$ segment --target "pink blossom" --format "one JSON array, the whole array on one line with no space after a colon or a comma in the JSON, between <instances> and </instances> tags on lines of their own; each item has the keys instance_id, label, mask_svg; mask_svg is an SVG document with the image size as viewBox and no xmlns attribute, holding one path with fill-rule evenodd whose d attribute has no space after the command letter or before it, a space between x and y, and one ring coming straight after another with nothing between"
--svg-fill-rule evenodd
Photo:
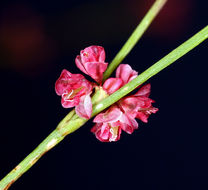
<instances>
[{"instance_id":1,"label":"pink blossom","mask_svg":"<svg viewBox=\"0 0 208 190\"><path fill-rule=\"evenodd\" d=\"M116 78L110 78L105 81L103 85L103 88L109 95L113 93L126 84L132 80L137 77L138 73L131 68L130 65L126 64L122 64L117 68L116 73Z\"/></svg>"},{"instance_id":2,"label":"pink blossom","mask_svg":"<svg viewBox=\"0 0 208 190\"><path fill-rule=\"evenodd\" d=\"M122 130L130 134L136 129L138 128L138 124L135 118L137 118L146 123L149 115L158 111L158 109L152 106L153 100L149 98L151 85L149 83L140 88L136 94L128 96L123 98L112 107L109 108L105 113L101 113L95 117L94 122L97 124L93 127L91 131L96 135L97 139L103 142L116 141L120 139L120 135ZM116 78L111 78L107 79L103 85L103 89L110 95L126 84L132 80L137 77L138 73L132 69L129 65L125 64L121 64L116 71Z\"/></svg>"},{"instance_id":3,"label":"pink blossom","mask_svg":"<svg viewBox=\"0 0 208 190\"><path fill-rule=\"evenodd\" d=\"M85 96L80 97L80 102L75 108L75 110L78 116L81 117L89 119L91 117L92 111L92 104L90 94L88 94Z\"/></svg>"},{"instance_id":4,"label":"pink blossom","mask_svg":"<svg viewBox=\"0 0 208 190\"><path fill-rule=\"evenodd\" d=\"M75 62L78 68L83 72L88 75L92 77L96 82L101 83L102 81L104 71L107 69L107 65L108 65L105 61L105 52L103 47L99 46L91 46L89 47L88 47L83 50L81 50L80 55L77 56L75 60Z\"/></svg>"},{"instance_id":5,"label":"pink blossom","mask_svg":"<svg viewBox=\"0 0 208 190\"><path fill-rule=\"evenodd\" d=\"M94 127L90 130L96 135L96 138L103 142L107 142L116 141L120 139L121 130L123 130L130 134L136 129L138 128L138 126L137 122L133 119L129 118L116 106L113 106L104 113L101 113L96 116L93 121L94 122L96 123Z\"/></svg>"},{"instance_id":6,"label":"pink blossom","mask_svg":"<svg viewBox=\"0 0 208 190\"><path fill-rule=\"evenodd\" d=\"M84 78L84 76L80 74L73 74L68 71L64 69L61 74L59 78L56 82L55 85L56 94L62 97L61 102L63 107L66 108L70 108L75 106L79 106L76 109L77 114L82 117L86 118L90 118L92 110L92 106L91 99L89 95L91 93L92 89L92 84Z\"/></svg>"},{"instance_id":7,"label":"pink blossom","mask_svg":"<svg viewBox=\"0 0 208 190\"><path fill-rule=\"evenodd\" d=\"M135 94L123 98L113 105L108 110L97 115L92 122L96 123L91 130L95 134L96 138L103 142L119 141L122 130L129 134L133 133L134 130L138 128L138 124L135 118L137 118L144 122L147 122L149 115L158 111L158 109L152 106L153 100L149 98L150 92L150 84L141 87ZM63 70L59 78L56 82L55 87L56 93L62 97L61 102L63 107L67 108L74 107L74 105L77 116L89 119L92 113L92 104L90 96L93 88L97 86L97 85L86 80L84 76L80 74L73 74L66 70ZM108 64L105 61L105 52L102 46L90 46L81 51L75 60L77 67L86 74L92 77L96 81L101 84L103 76L103 73L106 69ZM110 95L138 76L138 72L133 70L130 65L122 64L116 69L116 78L110 78L105 81L102 87L100 86L105 95Z\"/></svg>"},{"instance_id":8,"label":"pink blossom","mask_svg":"<svg viewBox=\"0 0 208 190\"><path fill-rule=\"evenodd\" d=\"M106 80L103 85L103 88L109 95L113 93L123 86L123 82L122 79L118 78L110 78Z\"/></svg>"},{"instance_id":9,"label":"pink blossom","mask_svg":"<svg viewBox=\"0 0 208 190\"><path fill-rule=\"evenodd\" d=\"M116 71L116 78L118 78L122 79L123 83L124 86L126 84L135 78L137 77L138 73L139 72L137 72L131 68L131 66L127 64L120 64Z\"/></svg>"},{"instance_id":10,"label":"pink blossom","mask_svg":"<svg viewBox=\"0 0 208 190\"><path fill-rule=\"evenodd\" d=\"M137 118L146 123L147 123L149 115L158 111L158 108L153 107L152 104L155 101L149 98L150 90L151 87L150 84L147 84L139 89L137 93L133 95L131 95L121 99L118 103L120 107L126 115L127 115L132 118Z\"/></svg>"}]
</instances>

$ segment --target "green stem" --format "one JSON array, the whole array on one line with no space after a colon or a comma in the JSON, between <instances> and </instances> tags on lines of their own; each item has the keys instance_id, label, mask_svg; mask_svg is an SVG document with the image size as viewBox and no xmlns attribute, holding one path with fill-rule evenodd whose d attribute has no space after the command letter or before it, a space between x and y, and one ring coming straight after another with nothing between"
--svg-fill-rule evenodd
<instances>
[{"instance_id":1,"label":"green stem","mask_svg":"<svg viewBox=\"0 0 208 190\"><path fill-rule=\"evenodd\" d=\"M32 152L20 163L7 175L1 180L0 185L0 190L7 190L19 177L33 166L44 154L60 142L64 138L56 128L37 148Z\"/></svg>"},{"instance_id":2,"label":"green stem","mask_svg":"<svg viewBox=\"0 0 208 190\"><path fill-rule=\"evenodd\" d=\"M61 141L69 134L80 128L82 126L89 120L82 118L81 118L77 115L76 114L74 109L68 113L63 120L59 123L57 127L45 140L18 165L7 175L0 181L0 190L7 190L17 179L34 165L42 156ZM99 102L104 98L108 96L104 90L103 91L101 87L96 87L94 95L93 94L92 100L93 104L97 104Z\"/></svg>"},{"instance_id":3,"label":"green stem","mask_svg":"<svg viewBox=\"0 0 208 190\"><path fill-rule=\"evenodd\" d=\"M95 105L93 107L93 112L92 117L94 116L123 97L143 83L156 74L165 68L184 55L202 42L208 38L208 26L207 26L199 32L170 53L152 66L145 71L136 78L130 82L110 96L101 101L100 103L96 104L97 102L94 100ZM74 110L72 110L60 123L56 129L31 153L14 169L4 178L0 182L0 190L6 190L25 172L29 169L48 151L56 145L62 140L63 140L65 136L73 132L82 126L87 120L79 117L75 114ZM94 94L99 98L101 95ZM99 89L97 93L101 93ZM107 95L104 94L103 97Z\"/></svg>"},{"instance_id":4,"label":"green stem","mask_svg":"<svg viewBox=\"0 0 208 190\"><path fill-rule=\"evenodd\" d=\"M112 61L105 72L103 77L103 81L105 81L112 73L123 60L128 54L136 44L138 41L142 36L149 26L153 20L157 15L162 8L166 2L168 0L156 0L155 2L149 10L138 26L136 28L129 38L118 53Z\"/></svg>"},{"instance_id":5,"label":"green stem","mask_svg":"<svg viewBox=\"0 0 208 190\"><path fill-rule=\"evenodd\" d=\"M167 55L153 65L145 71L142 73L136 78L127 84L111 95L103 100L93 108L93 112L92 116L94 116L120 99L135 89L140 85L145 82L150 78L158 73L181 57L194 48L206 39L208 38L208 26L204 28L188 40L172 51Z\"/></svg>"},{"instance_id":6,"label":"green stem","mask_svg":"<svg viewBox=\"0 0 208 190\"><path fill-rule=\"evenodd\" d=\"M7 175L0 181L0 190L7 190L17 179L34 165L42 156L56 145L65 138L66 135L73 132L83 125L87 120L88 119L81 118L76 115L74 110L72 110L59 124L55 130L32 152L20 163Z\"/></svg>"},{"instance_id":7,"label":"green stem","mask_svg":"<svg viewBox=\"0 0 208 190\"><path fill-rule=\"evenodd\" d=\"M88 120L79 117L75 113L73 109L60 123L56 129L31 153L17 166L7 175L0 181L0 190L5 190L9 188L18 178L35 164L40 158L43 155L61 141L67 135L78 129L80 127ZM117 55L109 66L107 70L104 75L105 79L110 75L117 66L131 50L146 30L152 21L158 13L164 4L165 4L166 0L156 0L156 1L148 12L147 14L136 29ZM96 95L97 97L93 99L99 99L98 96L100 95ZM101 92L104 97L103 93L105 92ZM98 104L101 105L103 104Z\"/></svg>"}]
</instances>

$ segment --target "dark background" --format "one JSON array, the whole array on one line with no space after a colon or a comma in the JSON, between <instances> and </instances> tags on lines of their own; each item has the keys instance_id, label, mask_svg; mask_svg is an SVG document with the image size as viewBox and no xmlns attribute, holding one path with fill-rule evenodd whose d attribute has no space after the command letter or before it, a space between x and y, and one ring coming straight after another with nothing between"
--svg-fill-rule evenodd
<instances>
[{"instance_id":1,"label":"dark background","mask_svg":"<svg viewBox=\"0 0 208 190\"><path fill-rule=\"evenodd\" d=\"M120 141L115 143L100 143L89 130L94 123L90 122L68 137L56 147L48 153L30 170L25 174L12 186L10 190L63 189L128 189L157 190L208 189L207 175L208 167L207 138L208 132L207 117L208 113L207 92L207 55L208 49L207 41L202 44L156 76L149 80L152 85L151 98L157 102L153 105L159 108L159 112L151 116L147 124L139 122L140 128L131 135L123 133ZM64 67L74 73L79 72L74 63L74 59L81 49L91 45L102 45L106 51L106 62L111 61L153 2L152 0L114 0L98 1L94 0L50 1L13 1L9 0L0 2L0 62L1 94L0 103L1 107L0 142L0 178L2 178L28 154L52 131L69 110L62 108L59 97L55 94L54 84ZM141 40L123 62L129 64L136 70L142 72L205 26L208 18L207 2L203 0L170 0Z\"/></svg>"}]
</instances>

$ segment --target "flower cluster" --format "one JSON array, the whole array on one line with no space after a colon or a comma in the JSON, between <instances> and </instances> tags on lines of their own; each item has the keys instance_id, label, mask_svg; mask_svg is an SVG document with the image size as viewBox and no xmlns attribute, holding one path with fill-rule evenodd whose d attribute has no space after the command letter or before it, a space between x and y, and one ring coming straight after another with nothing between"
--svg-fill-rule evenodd
<instances>
[{"instance_id":1,"label":"flower cluster","mask_svg":"<svg viewBox=\"0 0 208 190\"><path fill-rule=\"evenodd\" d=\"M63 107L68 108L75 107L76 114L82 117L88 119L91 117L92 109L92 104L90 95L94 86L94 84L86 79L83 75L79 74L73 74L68 71L64 69L61 74L58 80L56 81L55 88L57 95L61 96L61 102ZM108 64L105 61L105 52L103 47L99 46L90 46L81 51L80 54L76 57L75 62L78 68L86 74L92 77L96 82L101 83L102 81L103 72L106 70Z\"/></svg>"},{"instance_id":2,"label":"flower cluster","mask_svg":"<svg viewBox=\"0 0 208 190\"><path fill-rule=\"evenodd\" d=\"M139 88L139 89L134 95L126 96L113 105L106 111L99 114L92 121L96 123L91 130L100 141L105 142L115 141L119 140L122 130L130 134L136 129L138 128L138 124L136 118L146 123L149 115L158 111L158 109L152 106L153 100L149 98L150 92L150 84L148 84ZM99 46L90 46L81 51L79 55L76 57L75 62L78 68L83 72L93 78L106 93L110 95L129 82L138 76L138 73L132 69L128 64L121 64L116 71L116 77L107 79L102 86L103 73L107 68L108 63L105 62L105 52L103 47ZM82 74L73 74L64 69L61 74L55 85L55 88L57 95L61 96L61 102L63 107L68 108L75 107L76 114L81 117L89 119L92 113L92 108L91 93L96 84L88 81Z\"/></svg>"},{"instance_id":3,"label":"flower cluster","mask_svg":"<svg viewBox=\"0 0 208 190\"><path fill-rule=\"evenodd\" d=\"M150 84L147 84L139 89L136 94L125 97L120 100L104 113L100 113L93 119L96 124L91 130L96 136L99 140L103 142L116 141L120 139L120 135L122 130L130 134L136 129L138 128L138 124L135 118L139 119L146 123L148 118L151 113L156 113L159 109L152 107L153 100L149 98L150 92ZM138 73L132 69L129 65L121 64L116 71L116 78L111 78L107 79L103 85L104 90L109 94L113 93L127 83L137 77Z\"/></svg>"}]
</instances>

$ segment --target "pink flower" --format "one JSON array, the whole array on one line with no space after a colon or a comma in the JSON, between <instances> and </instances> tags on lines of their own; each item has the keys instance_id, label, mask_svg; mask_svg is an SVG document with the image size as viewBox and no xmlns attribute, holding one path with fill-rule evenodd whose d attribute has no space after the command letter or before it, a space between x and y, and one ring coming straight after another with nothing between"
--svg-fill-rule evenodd
<instances>
[{"instance_id":1,"label":"pink flower","mask_svg":"<svg viewBox=\"0 0 208 190\"><path fill-rule=\"evenodd\" d=\"M103 88L109 95L113 93L123 86L123 82L122 79L118 78L110 78L106 80L103 85Z\"/></svg>"},{"instance_id":2,"label":"pink flower","mask_svg":"<svg viewBox=\"0 0 208 190\"><path fill-rule=\"evenodd\" d=\"M147 122L149 115L158 111L158 109L152 106L153 100L149 98L150 92L150 84L147 84L139 89L137 93L123 98L112 107L105 112L106 113L101 113L95 117L94 122L97 124L93 127L91 131L96 134L96 138L103 142L116 141L120 139L120 135L122 130L130 134L136 129L138 128L138 124L135 118L142 120L143 122ZM110 95L126 84L132 80L137 77L138 73L132 69L129 65L125 64L121 64L116 71L116 78L111 78L107 79L103 85L103 89Z\"/></svg>"},{"instance_id":3,"label":"pink flower","mask_svg":"<svg viewBox=\"0 0 208 190\"><path fill-rule=\"evenodd\" d=\"M138 72L137 72L131 68L131 66L127 64L120 64L116 71L116 78L118 78L122 79L123 83L124 86L126 84L138 76Z\"/></svg>"},{"instance_id":4,"label":"pink flower","mask_svg":"<svg viewBox=\"0 0 208 190\"><path fill-rule=\"evenodd\" d=\"M102 81L104 71L107 69L107 63L105 63L105 52L103 47L99 46L92 46L88 47L83 50L81 50L80 55L77 56L75 60L75 62L77 66L81 71L90 76L96 81L99 83L103 82Z\"/></svg>"},{"instance_id":5,"label":"pink flower","mask_svg":"<svg viewBox=\"0 0 208 190\"><path fill-rule=\"evenodd\" d=\"M127 115L132 118L137 118L146 123L148 122L148 118L150 114L155 113L158 111L158 108L153 107L152 104L155 101L149 98L150 90L151 87L150 84L147 84L139 89L137 93L121 99L118 103L120 107L126 115Z\"/></svg>"},{"instance_id":6,"label":"pink flower","mask_svg":"<svg viewBox=\"0 0 208 190\"><path fill-rule=\"evenodd\" d=\"M89 95L91 93L92 89L92 84L84 78L84 76L80 74L73 74L68 71L64 69L61 74L59 78L56 82L55 85L56 94L62 97L61 102L63 107L66 108L70 108L76 106L77 106L76 111L77 114L82 117L86 118L90 118L92 111L92 106L91 99Z\"/></svg>"},{"instance_id":7,"label":"pink flower","mask_svg":"<svg viewBox=\"0 0 208 190\"><path fill-rule=\"evenodd\" d=\"M119 141L122 130L130 134L136 129L138 129L138 124L135 118L142 120L143 122L147 122L149 115L158 111L158 109L152 106L153 100L149 98L150 92L150 86L149 84L140 88L136 94L125 97L120 100L112 106L106 111L99 114L92 121L96 123L91 130L95 134L96 138L103 142ZM97 85L86 80L84 76L80 74L73 74L66 70L63 70L59 78L56 82L55 87L56 93L62 97L61 102L63 107L67 108L74 107L74 105L77 116L89 119L92 113L92 104L90 96L93 88L97 86ZM86 74L92 77L96 81L101 84L102 83L103 73L106 69L108 64L105 61L105 52L102 46L90 46L81 51L75 60L77 67ZM104 96L110 95L138 76L138 72L134 71L128 64L121 64L116 71L116 78L110 78L106 80L102 87L100 85L97 89L102 89L100 95L96 95L101 99L103 93Z\"/></svg>"},{"instance_id":8,"label":"pink flower","mask_svg":"<svg viewBox=\"0 0 208 190\"><path fill-rule=\"evenodd\" d=\"M113 93L126 84L132 80L137 77L138 73L131 68L130 65L126 64L122 64L117 68L116 73L116 78L110 78L105 81L103 85L103 88L109 95Z\"/></svg>"},{"instance_id":9,"label":"pink flower","mask_svg":"<svg viewBox=\"0 0 208 190\"><path fill-rule=\"evenodd\" d=\"M96 123L94 127L90 130L96 135L96 138L103 142L107 142L116 141L120 139L121 130L123 130L130 134L136 129L138 128L138 126L137 122L133 119L129 118L116 106L112 106L111 108L104 113L101 113L96 116L93 121L94 122Z\"/></svg>"},{"instance_id":10,"label":"pink flower","mask_svg":"<svg viewBox=\"0 0 208 190\"><path fill-rule=\"evenodd\" d=\"M81 96L80 98L80 102L75 108L75 110L78 116L84 118L89 119L91 117L92 111L92 104L90 94L85 95L87 96Z\"/></svg>"}]
</instances>

